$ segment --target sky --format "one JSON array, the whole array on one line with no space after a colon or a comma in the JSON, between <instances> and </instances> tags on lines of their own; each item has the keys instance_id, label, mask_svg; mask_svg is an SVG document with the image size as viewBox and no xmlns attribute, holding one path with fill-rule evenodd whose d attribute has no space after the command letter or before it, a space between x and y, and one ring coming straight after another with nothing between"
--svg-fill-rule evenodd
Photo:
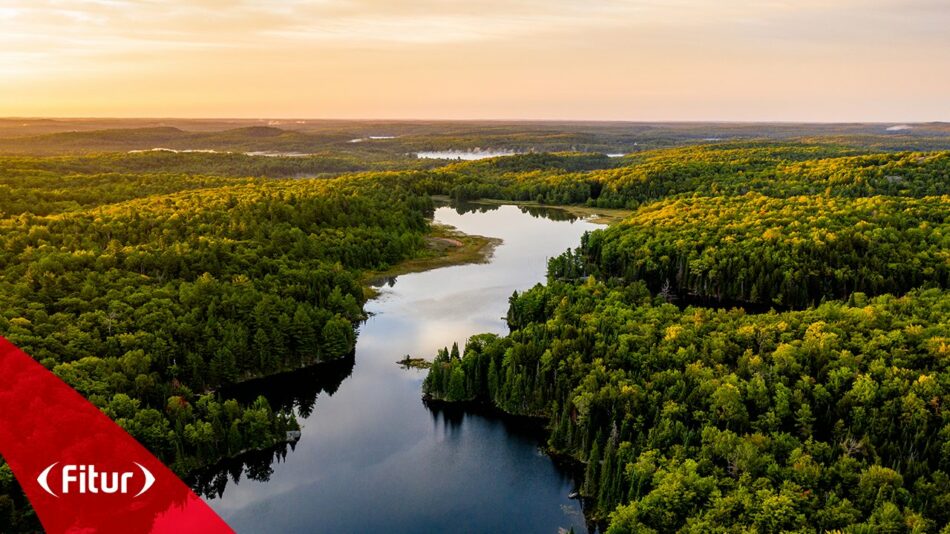
<instances>
[{"instance_id":1,"label":"sky","mask_svg":"<svg viewBox=\"0 0 950 534\"><path fill-rule=\"evenodd\" d=\"M268 0L0 0L0 116L311 118L814 121L914 122L950 119L950 0Z\"/></svg>"}]
</instances>

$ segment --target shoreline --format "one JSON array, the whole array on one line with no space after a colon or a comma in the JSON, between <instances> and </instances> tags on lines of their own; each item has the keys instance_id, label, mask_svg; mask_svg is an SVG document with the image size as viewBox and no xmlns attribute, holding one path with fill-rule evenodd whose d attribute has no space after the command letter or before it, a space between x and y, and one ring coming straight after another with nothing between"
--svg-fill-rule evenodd
<instances>
[{"instance_id":1,"label":"shoreline","mask_svg":"<svg viewBox=\"0 0 950 534\"><path fill-rule=\"evenodd\" d=\"M599 224L612 225L620 222L624 219L633 214L634 210L619 208L604 208L581 205L559 204L544 204L529 200L512 200L484 198L473 200L464 200L465 203L497 206L508 205L530 208L541 208L561 210L591 222ZM452 199L444 195L430 195L435 200L452 203Z\"/></svg>"},{"instance_id":2,"label":"shoreline","mask_svg":"<svg viewBox=\"0 0 950 534\"><path fill-rule=\"evenodd\" d=\"M380 293L379 287L383 286L390 280L399 276L412 273L423 272L445 267L470 264L487 263L492 259L495 248L504 242L499 238L466 234L449 225L432 222L430 228L430 232L425 236L426 246L422 255L408 259L382 271L369 271L363 274L364 296L367 301L376 298Z\"/></svg>"},{"instance_id":3,"label":"shoreline","mask_svg":"<svg viewBox=\"0 0 950 534\"><path fill-rule=\"evenodd\" d=\"M378 297L380 293L378 288L386 284L389 280L402 275L433 270L440 268L460 265L486 263L490 262L495 248L504 242L499 238L464 233L449 225L432 222L429 233L425 236L426 250L422 255L405 260L384 270L364 272L362 278L365 300L369 301ZM528 208L543 208L560 210L594 223L610 226L618 223L633 213L633 209L601 208L577 205L541 204L536 201L521 201L498 199L479 199L465 202L495 206L511 205ZM444 195L430 195L434 201L452 203L451 199Z\"/></svg>"},{"instance_id":4,"label":"shoreline","mask_svg":"<svg viewBox=\"0 0 950 534\"><path fill-rule=\"evenodd\" d=\"M466 234L449 225L432 222L430 228L430 232L425 236L426 246L425 253L419 257L408 259L383 271L369 271L363 274L362 280L365 300L369 301L379 296L380 292L374 284L384 285L388 279L406 274L427 271L450 266L490 262L495 248L503 242L500 238ZM200 472L215 469L252 455L272 452L281 447L288 445L294 446L300 438L292 439L279 439L267 446L246 449L234 454L220 456L213 461L190 467L179 475L182 479L192 478ZM352 350L350 355L328 360L311 362L291 369L283 369L275 373L265 375L244 377L230 385L232 395L235 389L252 389L267 380L295 374L308 370L328 367L354 357ZM419 358L420 362L411 362L430 364L426 360ZM413 365L413 367L425 369L429 366ZM221 394L221 388L209 392ZM401 364L405 361L396 361Z\"/></svg>"},{"instance_id":5,"label":"shoreline","mask_svg":"<svg viewBox=\"0 0 950 534\"><path fill-rule=\"evenodd\" d=\"M450 401L423 394L422 401L427 408L435 413L450 412L472 414L523 425L528 428L540 442L538 447L555 465L571 474L577 484L573 491L578 493L577 499L581 504L585 522L592 533L596 529L605 532L606 518L595 515L586 507L595 502L594 498L580 494L587 463L572 454L551 447L547 442L552 432L549 424L550 416L543 414L519 414L506 411L490 401L477 399Z\"/></svg>"}]
</instances>

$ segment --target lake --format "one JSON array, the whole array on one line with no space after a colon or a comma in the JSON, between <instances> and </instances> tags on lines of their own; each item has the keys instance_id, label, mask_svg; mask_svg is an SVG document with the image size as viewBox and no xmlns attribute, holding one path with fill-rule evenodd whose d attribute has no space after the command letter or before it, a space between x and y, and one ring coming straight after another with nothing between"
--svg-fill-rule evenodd
<instances>
[{"instance_id":1,"label":"lake","mask_svg":"<svg viewBox=\"0 0 950 534\"><path fill-rule=\"evenodd\" d=\"M365 305L371 317L361 326L354 358L243 386L248 397L263 391L275 406L292 407L299 412L303 436L293 449L255 454L201 475L196 483L212 507L239 532L303 533L308 532L525 532L554 533L572 528L578 533L587 532L580 503L567 497L576 486L574 475L542 452L543 430L538 424L458 409L431 410L421 401L421 384L426 372L396 365L406 354L431 359L438 349L481 332L507 333L504 317L510 295L544 280L547 259L579 244L582 233L600 227L557 210L533 209L529 212L507 206L438 207L434 219L467 233L502 238L490 263L447 267L386 280L380 296Z\"/></svg>"},{"instance_id":2,"label":"lake","mask_svg":"<svg viewBox=\"0 0 950 534\"><path fill-rule=\"evenodd\" d=\"M524 152L501 150L489 150L452 150L430 151L422 151L415 153L416 158L429 159L440 159L463 160L469 161L495 157L516 155Z\"/></svg>"}]
</instances>

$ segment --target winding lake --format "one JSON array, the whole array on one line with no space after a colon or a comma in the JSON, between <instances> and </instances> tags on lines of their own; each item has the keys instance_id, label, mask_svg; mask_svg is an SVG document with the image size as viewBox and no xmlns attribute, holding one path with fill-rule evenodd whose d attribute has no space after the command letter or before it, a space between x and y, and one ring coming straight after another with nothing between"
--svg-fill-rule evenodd
<instances>
[{"instance_id":1,"label":"winding lake","mask_svg":"<svg viewBox=\"0 0 950 534\"><path fill-rule=\"evenodd\" d=\"M544 438L537 425L459 410L432 410L421 402L421 384L426 371L400 368L395 362L407 354L431 359L439 348L481 332L507 333L504 317L511 293L543 281L548 258L578 245L582 234L599 226L552 210L523 211L515 206L483 207L473 209L438 207L434 219L467 233L502 238L490 263L456 266L400 276L384 285L380 297L366 304L372 316L361 326L354 359L254 384L276 405L295 408L301 414L302 438L293 449L251 455L219 470L202 474L195 483L213 508L239 532L303 533L308 532L526 532L553 533L573 527L576 533L587 532L580 504L567 496L575 487L574 476L538 449Z\"/></svg>"}]
</instances>

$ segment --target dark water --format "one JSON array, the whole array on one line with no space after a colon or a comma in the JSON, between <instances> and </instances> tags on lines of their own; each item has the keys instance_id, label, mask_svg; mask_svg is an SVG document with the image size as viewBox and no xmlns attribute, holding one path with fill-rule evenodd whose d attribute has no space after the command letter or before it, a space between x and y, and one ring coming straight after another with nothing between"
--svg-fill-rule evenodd
<instances>
[{"instance_id":1,"label":"dark water","mask_svg":"<svg viewBox=\"0 0 950 534\"><path fill-rule=\"evenodd\" d=\"M587 532L579 503L566 497L576 487L572 476L539 450L542 438L536 425L459 410L430 409L421 402L421 384L426 371L402 368L395 363L407 354L430 359L439 348L481 332L506 333L507 300L514 290L523 290L543 280L547 258L578 245L581 234L598 226L588 222L546 218L543 211L526 213L511 205L489 210L438 208L435 219L468 233L503 238L490 263L445 268L399 277L366 307L374 315L361 327L354 358L325 369L279 377L257 385L276 405L292 406L302 414L303 434L296 448L252 455L225 469L204 474L197 484L210 495L209 504L240 532L294 533L313 532L528 532L553 533L573 527L577 533Z\"/></svg>"}]
</instances>

